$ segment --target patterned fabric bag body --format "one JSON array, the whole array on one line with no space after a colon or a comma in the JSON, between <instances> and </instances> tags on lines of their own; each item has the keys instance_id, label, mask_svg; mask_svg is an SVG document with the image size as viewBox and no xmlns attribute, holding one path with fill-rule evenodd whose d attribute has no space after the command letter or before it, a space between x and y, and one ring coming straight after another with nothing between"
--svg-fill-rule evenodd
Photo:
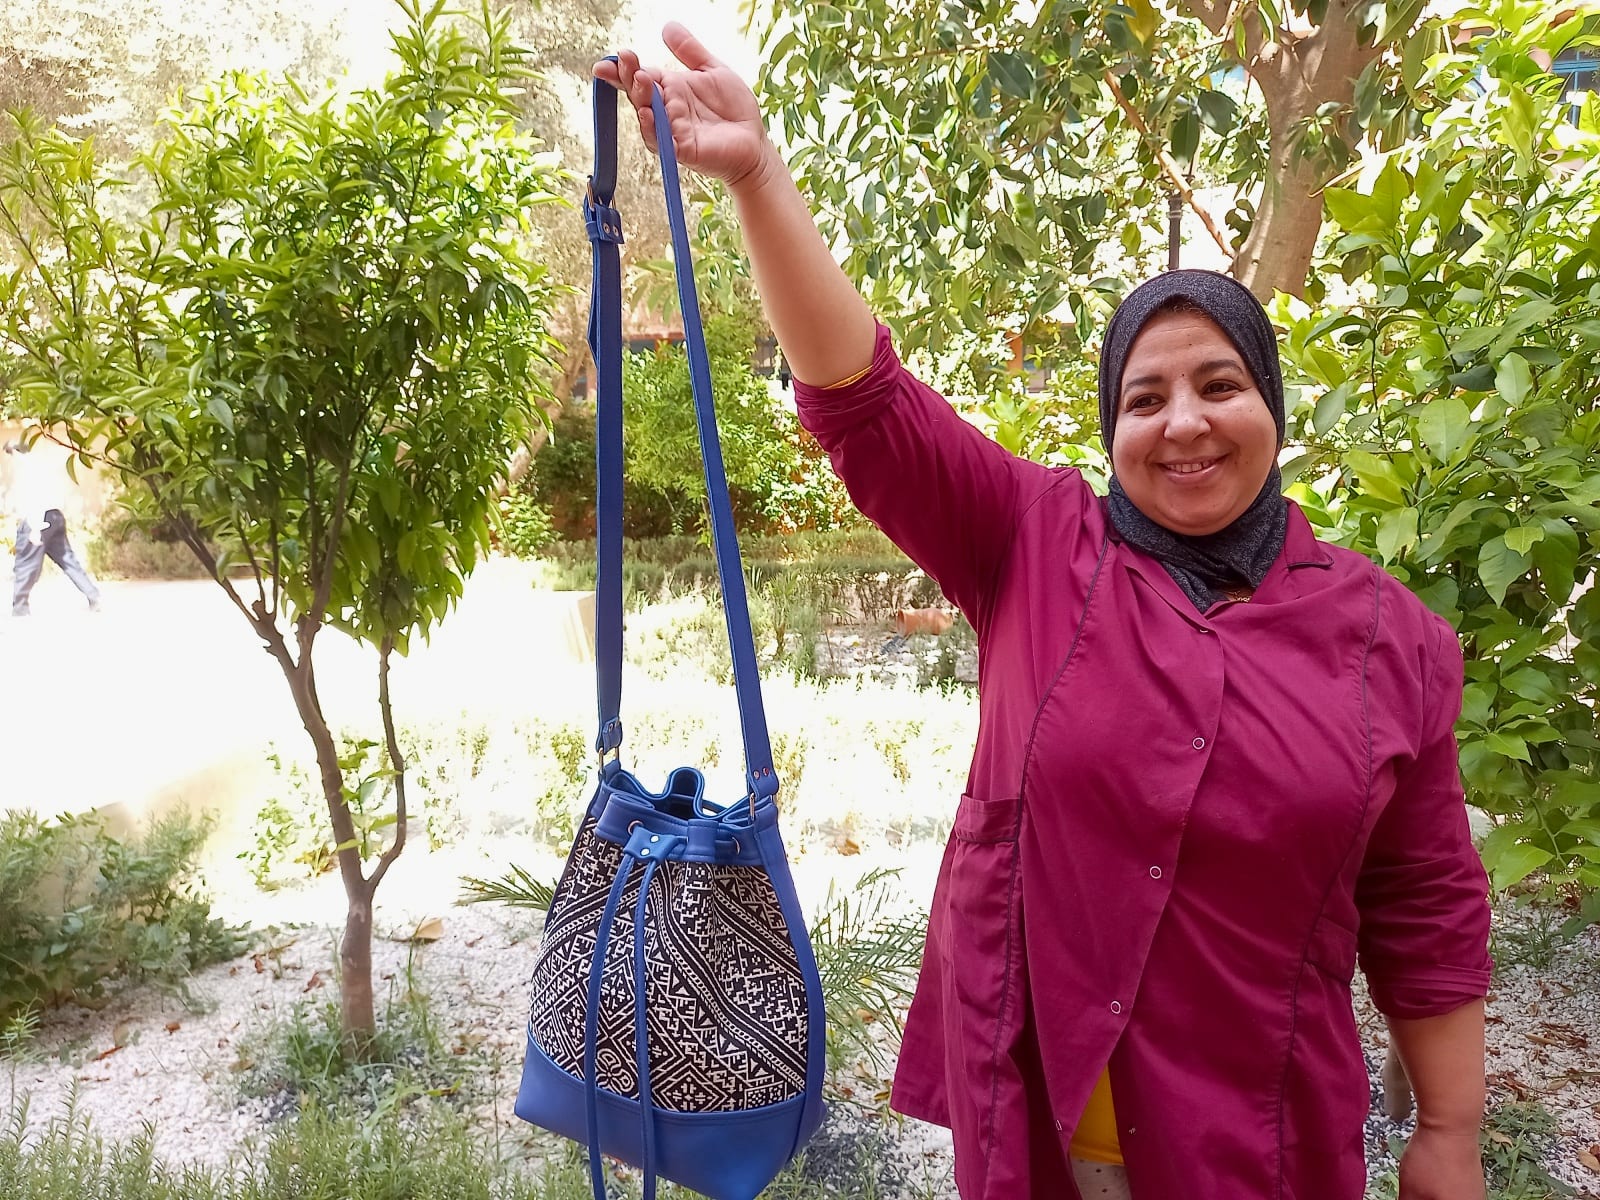
<instances>
[{"instance_id":1,"label":"patterned fabric bag body","mask_svg":"<svg viewBox=\"0 0 1600 1200\"><path fill-rule=\"evenodd\" d=\"M598 782L553 897L533 975L527 1054L515 1112L524 1119L588 1145L594 1196L605 1200L602 1153L644 1168L646 1200L654 1200L657 1174L718 1200L753 1200L821 1123L825 1030L821 986L777 823L777 794L742 573L711 399L709 363L702 333L671 137L659 138L691 378L735 675L747 772L746 794L723 806L706 799L699 769L679 767L655 793L621 766L622 566L622 357L619 216L611 204L616 182L616 90L595 81L596 167L583 208L595 259L589 338L597 369L597 540L596 647L600 766ZM671 128L658 89L653 103L658 131Z\"/></svg>"}]
</instances>

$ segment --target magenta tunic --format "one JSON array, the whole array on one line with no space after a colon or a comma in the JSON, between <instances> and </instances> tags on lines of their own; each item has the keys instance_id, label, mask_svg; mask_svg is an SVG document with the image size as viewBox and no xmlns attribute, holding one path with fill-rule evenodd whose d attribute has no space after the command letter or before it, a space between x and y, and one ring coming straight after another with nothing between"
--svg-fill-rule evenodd
<instances>
[{"instance_id":1,"label":"magenta tunic","mask_svg":"<svg viewBox=\"0 0 1600 1200\"><path fill-rule=\"evenodd\" d=\"M802 423L820 440L859 508L933 578L976 628L980 651L980 723L974 759L936 886L921 976L892 1090L895 1109L954 1129L957 1185L965 1200L1075 1197L1066 1147L1095 1081L1109 1060L1118 1131L1134 1196L1358 1200L1364 1190L1363 1126L1370 1093L1349 994L1358 953L1377 1007L1402 1018L1443 1014L1488 992L1488 882L1469 837L1453 732L1461 701L1463 661L1451 628L1366 557L1319 542L1292 503L1285 548L1252 600L1198 612L1158 562L1122 543L1078 472L1048 469L1007 454L903 369L881 327L872 371L847 388L796 387Z\"/></svg>"}]
</instances>

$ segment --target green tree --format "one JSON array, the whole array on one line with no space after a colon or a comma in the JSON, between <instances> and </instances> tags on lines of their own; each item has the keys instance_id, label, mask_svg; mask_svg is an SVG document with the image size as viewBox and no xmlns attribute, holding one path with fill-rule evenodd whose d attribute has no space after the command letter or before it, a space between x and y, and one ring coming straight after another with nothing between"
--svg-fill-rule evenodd
<instances>
[{"instance_id":1,"label":"green tree","mask_svg":"<svg viewBox=\"0 0 1600 1200\"><path fill-rule=\"evenodd\" d=\"M345 64L335 48L339 28L323 8L283 3L270 8L237 2L197 5L181 0L32 0L0 8L0 109L30 108L38 117L95 137L102 157L122 158L147 145L162 111L189 89L227 69L244 66L292 71L305 83L321 79Z\"/></svg>"},{"instance_id":2,"label":"green tree","mask_svg":"<svg viewBox=\"0 0 1600 1200\"><path fill-rule=\"evenodd\" d=\"M1588 95L1575 126L1560 82L1537 65L1574 37L1542 4L1502 5L1497 26L1424 66L1429 133L1370 164L1361 185L1328 189L1326 206L1341 235L1332 247L1334 263L1360 287L1355 302L1307 308L1284 300L1287 360L1306 388L1299 412L1305 454L1288 468L1298 499L1341 540L1378 558L1459 629L1468 661L1463 717L1458 730L1468 795L1498 822L1482 849L1497 886L1511 886L1538 870L1554 888L1576 885L1591 895L1583 919L1600 919L1600 748L1595 717L1600 691L1600 593L1592 589L1600 558L1600 144L1600 97Z\"/></svg>"},{"instance_id":3,"label":"green tree","mask_svg":"<svg viewBox=\"0 0 1600 1200\"><path fill-rule=\"evenodd\" d=\"M1262 298L1305 290L1322 218L1320 187L1344 168L1362 138L1389 147L1416 130L1418 114L1406 88L1453 35L1452 22L1424 14L1423 0L1177 0L1168 9L1148 0L963 0L838 0L828 3L775 0L765 32L764 94L794 152L793 163L831 232L847 242L847 269L865 284L874 307L899 321L904 344L946 350L966 331L1007 328L1025 335L1069 312L1082 332L1098 324L1108 297L1161 263L1167 193L1175 192L1200 213L1236 275ZM1226 213L1210 212L1194 193L1205 184L1227 190Z\"/></svg>"},{"instance_id":4,"label":"green tree","mask_svg":"<svg viewBox=\"0 0 1600 1200\"><path fill-rule=\"evenodd\" d=\"M660 496L668 506L675 531L705 528L706 515L703 471L686 353L682 345L664 345L653 352L628 355L624 394L625 472L629 482ZM707 314L705 325L721 442L729 487L765 501L776 480L788 478L796 466L793 446L782 436L777 409L764 381L750 367L756 327L752 318Z\"/></svg>"},{"instance_id":5,"label":"green tree","mask_svg":"<svg viewBox=\"0 0 1600 1200\"><path fill-rule=\"evenodd\" d=\"M147 497L145 511L176 529L281 668L314 750L349 906L340 953L344 1029L358 1050L374 1030L371 960L372 897L406 842L405 762L396 741L389 688L390 661L447 615L489 539L488 518L499 473L534 421L552 348L544 327L551 287L524 255L529 211L551 201L556 174L514 126L521 61L503 20L487 9L453 24L440 0L425 8L406 0L406 27L392 38L397 67L380 88L317 102L296 86L236 74L204 90L189 111L166 121L133 176L157 198L146 219L126 225L106 213L105 195L123 182L100 177L91 147L24 117L0 157L0 226L22 266L0 279L0 333L18 359L16 402L39 428ZM368 769L371 742L342 757L319 700L313 650L330 624L375 647L386 764Z\"/></svg>"}]
</instances>

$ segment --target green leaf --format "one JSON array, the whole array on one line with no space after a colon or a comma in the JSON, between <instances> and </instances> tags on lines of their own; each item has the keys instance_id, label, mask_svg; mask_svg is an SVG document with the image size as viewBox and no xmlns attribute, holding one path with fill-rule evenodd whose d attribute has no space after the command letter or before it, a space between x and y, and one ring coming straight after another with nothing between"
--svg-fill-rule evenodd
<instances>
[{"instance_id":1,"label":"green leaf","mask_svg":"<svg viewBox=\"0 0 1600 1200\"><path fill-rule=\"evenodd\" d=\"M1519 555L1527 556L1535 544L1544 539L1544 528L1539 525L1521 525L1508 530L1503 536L1506 546Z\"/></svg>"},{"instance_id":2,"label":"green leaf","mask_svg":"<svg viewBox=\"0 0 1600 1200\"><path fill-rule=\"evenodd\" d=\"M1180 115L1173 124L1171 134L1171 154L1181 168L1187 171L1191 168L1198 150L1200 133L1200 124L1198 114L1195 109L1191 108Z\"/></svg>"},{"instance_id":3,"label":"green leaf","mask_svg":"<svg viewBox=\"0 0 1600 1200\"><path fill-rule=\"evenodd\" d=\"M1518 842L1510 845L1495 855L1492 862L1485 854L1485 864L1490 870L1494 887L1499 890L1510 888L1550 862L1553 857L1550 852L1525 842Z\"/></svg>"},{"instance_id":4,"label":"green leaf","mask_svg":"<svg viewBox=\"0 0 1600 1200\"><path fill-rule=\"evenodd\" d=\"M1516 735L1497 731L1486 732L1483 740L1490 749L1502 756L1531 764L1531 758L1525 740Z\"/></svg>"},{"instance_id":5,"label":"green leaf","mask_svg":"<svg viewBox=\"0 0 1600 1200\"><path fill-rule=\"evenodd\" d=\"M1508 88L1507 103L1502 126L1507 144L1524 166L1531 162L1533 154L1533 137L1536 124L1532 98L1529 92L1519 85Z\"/></svg>"},{"instance_id":6,"label":"green leaf","mask_svg":"<svg viewBox=\"0 0 1600 1200\"><path fill-rule=\"evenodd\" d=\"M1452 464L1463 450L1472 440L1472 425L1470 413L1464 401L1453 394L1434 398L1425 405L1417 419L1418 434L1439 464L1447 466Z\"/></svg>"},{"instance_id":7,"label":"green leaf","mask_svg":"<svg viewBox=\"0 0 1600 1200\"><path fill-rule=\"evenodd\" d=\"M1417 527L1418 513L1415 507L1405 507L1386 511L1379 520L1376 536L1376 545L1385 562L1393 563L1416 544L1418 539Z\"/></svg>"},{"instance_id":8,"label":"green leaf","mask_svg":"<svg viewBox=\"0 0 1600 1200\"><path fill-rule=\"evenodd\" d=\"M1520 355L1515 352L1506 354L1495 371L1495 388L1512 408L1519 407L1534 388L1529 363Z\"/></svg>"},{"instance_id":9,"label":"green leaf","mask_svg":"<svg viewBox=\"0 0 1600 1200\"><path fill-rule=\"evenodd\" d=\"M1151 0L1121 0L1131 13L1126 19L1127 26L1142 46L1148 46L1154 37L1162 19Z\"/></svg>"},{"instance_id":10,"label":"green leaf","mask_svg":"<svg viewBox=\"0 0 1600 1200\"><path fill-rule=\"evenodd\" d=\"M1001 93L1019 99L1031 98L1034 86L1034 73L1029 60L1026 56L1008 51L998 51L990 55L988 65L990 76Z\"/></svg>"},{"instance_id":11,"label":"green leaf","mask_svg":"<svg viewBox=\"0 0 1600 1200\"><path fill-rule=\"evenodd\" d=\"M1533 666L1523 666L1504 676L1501 681L1501 687L1517 695L1546 706L1554 703L1557 697L1556 689L1546 674Z\"/></svg>"},{"instance_id":12,"label":"green leaf","mask_svg":"<svg viewBox=\"0 0 1600 1200\"><path fill-rule=\"evenodd\" d=\"M1336 224L1347 231L1357 231L1366 225L1381 226L1381 222L1376 218L1374 202L1370 197L1347 188L1329 187L1322 192L1327 213Z\"/></svg>"},{"instance_id":13,"label":"green leaf","mask_svg":"<svg viewBox=\"0 0 1600 1200\"><path fill-rule=\"evenodd\" d=\"M1352 450L1345 455L1347 463L1356 473L1364 490L1376 498L1394 506L1404 506L1406 502L1400 480L1392 463L1366 451Z\"/></svg>"},{"instance_id":14,"label":"green leaf","mask_svg":"<svg viewBox=\"0 0 1600 1200\"><path fill-rule=\"evenodd\" d=\"M1372 214L1386 229L1398 226L1404 203L1411 193L1411 181L1395 158L1390 158L1373 183L1372 204Z\"/></svg>"},{"instance_id":15,"label":"green leaf","mask_svg":"<svg viewBox=\"0 0 1600 1200\"><path fill-rule=\"evenodd\" d=\"M207 400L207 409L213 417L231 433L235 431L233 411L225 398L218 392L213 391Z\"/></svg>"},{"instance_id":16,"label":"green leaf","mask_svg":"<svg viewBox=\"0 0 1600 1200\"><path fill-rule=\"evenodd\" d=\"M1225 137L1231 133L1236 123L1238 107L1235 101L1225 93L1209 89L1201 89L1195 96L1200 118L1206 127L1221 137Z\"/></svg>"},{"instance_id":17,"label":"green leaf","mask_svg":"<svg viewBox=\"0 0 1600 1200\"><path fill-rule=\"evenodd\" d=\"M1502 536L1496 536L1485 543L1479 554L1478 571L1480 579L1496 605L1503 604L1505 594L1510 585L1526 573L1531 561L1528 555L1511 549Z\"/></svg>"},{"instance_id":18,"label":"green leaf","mask_svg":"<svg viewBox=\"0 0 1600 1200\"><path fill-rule=\"evenodd\" d=\"M1328 390L1319 398L1313 411L1312 422L1313 428L1318 436L1324 436L1334 428L1346 410L1353 388L1350 382L1346 382Z\"/></svg>"},{"instance_id":19,"label":"green leaf","mask_svg":"<svg viewBox=\"0 0 1600 1200\"><path fill-rule=\"evenodd\" d=\"M1575 586L1581 546L1577 533L1564 521L1557 518L1545 518L1542 522L1544 536L1532 546L1532 557L1547 595L1558 605L1568 601Z\"/></svg>"}]
</instances>

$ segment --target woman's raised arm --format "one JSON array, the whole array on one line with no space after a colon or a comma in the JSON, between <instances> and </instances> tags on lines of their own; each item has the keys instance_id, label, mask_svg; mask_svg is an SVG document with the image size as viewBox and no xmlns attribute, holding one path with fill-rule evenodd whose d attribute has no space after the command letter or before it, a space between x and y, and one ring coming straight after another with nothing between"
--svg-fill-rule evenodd
<instances>
[{"instance_id":1,"label":"woman's raised arm","mask_svg":"<svg viewBox=\"0 0 1600 1200\"><path fill-rule=\"evenodd\" d=\"M680 164L725 182L734 198L742 232L767 319L797 379L823 387L861 373L872 363L876 323L865 302L833 258L787 168L768 137L753 93L732 69L715 59L686 28L674 22L664 27L663 41L687 70L670 72L642 68L634 51L621 51L616 62L596 63L595 76L618 87L635 107L646 144L655 147L656 131L651 102L653 84L661 87Z\"/></svg>"}]
</instances>

